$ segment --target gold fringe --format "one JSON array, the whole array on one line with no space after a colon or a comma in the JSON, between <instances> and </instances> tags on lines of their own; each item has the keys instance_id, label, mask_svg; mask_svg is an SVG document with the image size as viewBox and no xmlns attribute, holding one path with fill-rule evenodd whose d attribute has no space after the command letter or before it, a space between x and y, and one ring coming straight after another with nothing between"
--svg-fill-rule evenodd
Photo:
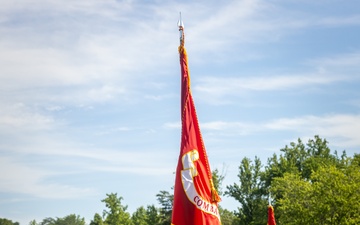
<instances>
[{"instance_id":1,"label":"gold fringe","mask_svg":"<svg viewBox=\"0 0 360 225\"><path fill-rule=\"evenodd\" d=\"M186 57L187 59L187 56L185 48L183 45L181 45L178 47L178 51L181 55L181 53L185 53L184 54Z\"/></svg>"},{"instance_id":2,"label":"gold fringe","mask_svg":"<svg viewBox=\"0 0 360 225\"><path fill-rule=\"evenodd\" d=\"M211 189L211 201L215 203L220 202L221 200L221 199L216 190L213 183L212 179L210 179Z\"/></svg>"},{"instance_id":3,"label":"gold fringe","mask_svg":"<svg viewBox=\"0 0 360 225\"><path fill-rule=\"evenodd\" d=\"M214 180L210 179L211 191L211 201L214 203L220 202L221 200L221 199L214 186L213 181ZM179 54L183 54L185 59L187 65L187 55L186 50L182 42L181 44L178 48ZM188 86L190 89L190 75L186 64L186 68L188 76L189 76L188 81Z\"/></svg>"}]
</instances>

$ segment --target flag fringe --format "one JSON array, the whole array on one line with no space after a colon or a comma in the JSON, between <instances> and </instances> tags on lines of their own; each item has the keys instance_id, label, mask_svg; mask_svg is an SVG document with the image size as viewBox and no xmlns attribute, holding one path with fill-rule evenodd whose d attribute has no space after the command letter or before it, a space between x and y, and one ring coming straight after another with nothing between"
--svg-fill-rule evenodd
<instances>
[{"instance_id":1,"label":"flag fringe","mask_svg":"<svg viewBox=\"0 0 360 225\"><path fill-rule=\"evenodd\" d=\"M213 181L214 180L210 179L211 189L211 200L213 203L217 203L221 201L221 199L214 186Z\"/></svg>"}]
</instances>

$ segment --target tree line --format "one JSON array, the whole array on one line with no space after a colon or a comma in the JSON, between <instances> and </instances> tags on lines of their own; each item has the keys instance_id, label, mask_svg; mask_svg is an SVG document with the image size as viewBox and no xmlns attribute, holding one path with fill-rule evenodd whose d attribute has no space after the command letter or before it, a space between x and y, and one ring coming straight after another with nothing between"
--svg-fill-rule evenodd
<instances>
[{"instance_id":1,"label":"tree line","mask_svg":"<svg viewBox=\"0 0 360 225\"><path fill-rule=\"evenodd\" d=\"M316 224L325 225L351 225L360 224L360 153L348 157L345 150L339 155L337 151L331 152L326 139L316 136L305 144L301 139L291 143L280 150L280 154L273 154L264 165L258 157L251 159L245 156L241 161L239 167L238 180L232 184L222 188L222 182L225 176L216 168L213 172L214 185L220 195L234 198L239 204L237 210L232 211L222 208L220 203L219 210L223 225L263 225L267 223L267 207L270 201L274 208L277 225L311 225ZM142 206L131 214L127 210L127 206L122 203L123 198L115 193L106 194L106 198L102 200L106 207L101 214L96 212L89 225L171 225L171 219L173 194L168 191L162 190L156 195L160 208L154 205ZM29 225L86 225L85 218L73 214L60 218L46 218L39 222L34 220L29 222ZM19 225L19 223L0 217L0 225Z\"/></svg>"}]
</instances>

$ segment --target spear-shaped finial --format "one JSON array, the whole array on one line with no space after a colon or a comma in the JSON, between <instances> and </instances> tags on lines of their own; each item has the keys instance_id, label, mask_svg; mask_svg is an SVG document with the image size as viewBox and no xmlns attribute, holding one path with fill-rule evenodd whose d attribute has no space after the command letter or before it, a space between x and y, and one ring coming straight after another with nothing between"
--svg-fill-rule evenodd
<instances>
[{"instance_id":1,"label":"spear-shaped finial","mask_svg":"<svg viewBox=\"0 0 360 225\"><path fill-rule=\"evenodd\" d=\"M181 16L181 11L180 13L180 17L178 23L179 30L180 34L180 45L183 46L184 46L185 41L184 26Z\"/></svg>"}]
</instances>

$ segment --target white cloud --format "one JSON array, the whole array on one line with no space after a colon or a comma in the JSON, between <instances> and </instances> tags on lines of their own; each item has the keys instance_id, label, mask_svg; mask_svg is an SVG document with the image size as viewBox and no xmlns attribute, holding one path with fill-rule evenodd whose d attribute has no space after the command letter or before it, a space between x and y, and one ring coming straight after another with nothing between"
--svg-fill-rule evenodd
<instances>
[{"instance_id":1,"label":"white cloud","mask_svg":"<svg viewBox=\"0 0 360 225\"><path fill-rule=\"evenodd\" d=\"M209 5L206 9L203 4L189 6L189 12L203 12L196 19L195 26L187 28L185 23L185 34L187 34L186 29L189 29L188 35L191 39L193 43L197 43L196 46L197 51L201 51L208 50L212 51L228 45L230 43L237 42L240 40L249 40L249 37L252 36L254 30L256 31L258 27L254 26L254 19L269 6L266 2L255 0L247 0L243 1L234 1L224 4L220 4L215 8ZM198 14L194 13L194 16L190 15L189 22ZM238 35L240 31L244 35ZM232 39L236 36L237 40Z\"/></svg>"},{"instance_id":2,"label":"white cloud","mask_svg":"<svg viewBox=\"0 0 360 225\"><path fill-rule=\"evenodd\" d=\"M181 129L181 122L179 121L177 122L168 122L163 125L164 128L169 129Z\"/></svg>"},{"instance_id":3,"label":"white cloud","mask_svg":"<svg viewBox=\"0 0 360 225\"><path fill-rule=\"evenodd\" d=\"M117 14L114 12L121 12L123 13L129 11L133 7L132 1L119 1L103 0L105 1L92 0L76 2L69 0L65 0L60 2L55 0L29 0L25 2L19 3L14 3L13 1L5 0L0 2L0 7L1 11L6 15L7 14L19 12L42 12L53 13L57 12L68 13L76 13L86 15L99 15L103 17L116 17Z\"/></svg>"},{"instance_id":4,"label":"white cloud","mask_svg":"<svg viewBox=\"0 0 360 225\"><path fill-rule=\"evenodd\" d=\"M254 122L221 121L204 122L200 124L202 132L212 133L216 136L235 136L242 135L240 136L254 135L258 133L273 131L290 131L296 135L302 136L310 134L317 135L334 140L333 144L344 148L360 146L360 133L357 131L360 130L360 115L356 114L332 114L328 115L319 116L311 115L292 118L283 118L275 119L270 121ZM176 129L180 129L180 123L168 123L164 126L167 128Z\"/></svg>"},{"instance_id":5,"label":"white cloud","mask_svg":"<svg viewBox=\"0 0 360 225\"><path fill-rule=\"evenodd\" d=\"M329 17L321 18L316 24L328 26L339 26L356 25L360 25L360 15L348 15L350 16L340 17Z\"/></svg>"},{"instance_id":6,"label":"white cloud","mask_svg":"<svg viewBox=\"0 0 360 225\"><path fill-rule=\"evenodd\" d=\"M248 92L265 91L272 91L300 89L306 87L329 84L348 80L348 78L346 77L316 74L304 74L300 75L272 76L251 77L249 78L208 77L202 78L193 88L197 95L197 97L211 104L231 104L233 101L229 98L225 98L228 96L245 96Z\"/></svg>"},{"instance_id":7,"label":"white cloud","mask_svg":"<svg viewBox=\"0 0 360 225\"><path fill-rule=\"evenodd\" d=\"M19 131L27 131L48 130L53 128L56 123L53 117L43 115L30 109L23 103L17 103L13 104L1 104L0 115L0 132L7 133L14 131L14 130Z\"/></svg>"},{"instance_id":8,"label":"white cloud","mask_svg":"<svg viewBox=\"0 0 360 225\"><path fill-rule=\"evenodd\" d=\"M51 134L40 132L30 132L11 135L11 139L16 138L16 142L4 142L0 144L0 148L10 156L16 158L21 158L24 156L34 156L38 158L46 158L47 162L40 162L38 166L54 161L54 165L70 165L60 171L56 172L58 174L67 173L77 171L98 171L111 170L119 172L132 172L139 174L145 174L160 175L155 171L167 170L163 168L168 167L169 155L163 154L165 150L158 149L154 150L148 147L146 152L144 149L135 149L128 146L119 145L115 148L98 147L94 146L94 142L91 144L82 143L76 140L77 137ZM127 127L116 128L117 131L130 131L131 129ZM76 160L76 164L72 165L71 160ZM139 168L132 170L129 168ZM162 163L158 164L160 160Z\"/></svg>"},{"instance_id":9,"label":"white cloud","mask_svg":"<svg viewBox=\"0 0 360 225\"><path fill-rule=\"evenodd\" d=\"M304 74L302 75L275 76L261 77L239 78L224 78L212 77L202 78L201 83L195 86L195 90L209 93L212 92L216 94L222 94L228 92L230 93L235 92L252 90L255 91L265 91L282 90L297 87L299 88L307 85L326 84L345 79L344 78L327 76L319 76L315 74L308 75Z\"/></svg>"},{"instance_id":10,"label":"white cloud","mask_svg":"<svg viewBox=\"0 0 360 225\"><path fill-rule=\"evenodd\" d=\"M74 142L74 138L70 140L64 137L36 132L31 132L22 137L16 137L17 143L5 142L1 143L0 148L6 156L0 156L0 171L4 171L0 175L0 192L24 194L34 197L52 199L75 198L79 198L97 194L97 185L88 184L84 188L67 183L69 181L61 182L55 177L72 174L100 172L107 172L118 173L120 178L124 175L133 175L160 176L170 174L173 168L171 156L158 149L155 152L147 147L147 151L130 149L119 145L117 149L98 148L85 144L81 144ZM118 130L128 130L130 129L122 127ZM28 157L38 159L28 161Z\"/></svg>"},{"instance_id":11,"label":"white cloud","mask_svg":"<svg viewBox=\"0 0 360 225\"><path fill-rule=\"evenodd\" d=\"M213 77L209 76L198 79L196 85L192 87L195 92L196 90L197 97L211 104L231 104L233 100L224 97L231 96L244 96L248 93L253 92L264 91L295 90L299 89L304 90L308 88L316 87L324 85L332 85L341 82L350 82L359 79L358 73L360 70L360 55L356 51L355 53L341 54L315 59L307 60L304 64L312 66L314 72L306 72L294 74L286 74L276 75L272 74L262 75L255 75L243 77L216 76Z\"/></svg>"},{"instance_id":12,"label":"white cloud","mask_svg":"<svg viewBox=\"0 0 360 225\"><path fill-rule=\"evenodd\" d=\"M171 3L154 6L139 4L135 1L92 1L82 2L33 1L21 4L14 4L10 1L2 1L2 9L9 24L0 27L0 33L4 34L0 46L0 63L2 70L0 74L2 81L0 87L6 90L43 87L67 87L69 91L58 96L49 91L41 96L52 100L79 104L86 102L112 99L121 96L114 88L123 93L130 92L135 80L150 79L145 74L157 73L159 67L176 66L176 54L177 38L176 23L178 9L184 9L184 15L190 24L188 34L192 44L197 43L196 52L216 51L218 56L225 56L224 51L217 51L224 46L232 46L249 41L254 41L266 34L266 38L278 36L285 24L295 23L299 19L288 13L281 17L283 9L262 1L249 1L227 2L215 8L211 6L198 3L189 4ZM258 79L246 80L244 84L239 86L251 89L251 90L281 88L288 84L297 84L301 81L308 82L302 78L295 82L298 77L289 78L279 76L273 80ZM30 18L35 15L44 16L43 23L31 20L11 26L12 21L18 13ZM244 81L234 78L234 86L228 88L216 87L219 93L235 92L240 87L235 83ZM195 88L207 92L207 85L218 80L210 80ZM243 56L257 58L262 56L252 52ZM273 20L268 18L269 12L278 12ZM157 100L163 96L150 95L146 98ZM139 9L146 9L147 14L140 16ZM41 97L35 93L24 97L29 98ZM203 57L194 57L192 61L197 61ZM148 16L148 21L142 18ZM302 18L305 22L310 19ZM271 81L266 83L260 80ZM308 21L308 27L312 24Z\"/></svg>"},{"instance_id":13,"label":"white cloud","mask_svg":"<svg viewBox=\"0 0 360 225\"><path fill-rule=\"evenodd\" d=\"M123 98L125 93L133 92L134 80L148 80L152 78L147 75L155 73L159 76L165 72L156 72L161 64L163 69L167 67L164 61L174 57L173 64L176 66L176 25L171 26L175 31L170 33L169 18L170 14L165 14L150 5L148 6L129 1L95 1L79 2L35 1L19 4L15 4L10 1L4 1L2 10L7 21L1 24L0 29L1 38L0 51L1 81L0 88L7 91L16 91L16 95L10 98L21 98L27 101L56 101L62 104L86 104L118 98ZM149 7L146 15L138 16L140 8ZM153 13L149 20L143 20L143 16L147 16ZM27 90L25 95L20 96L23 90ZM158 26L165 28L160 30ZM61 91L65 88L66 92Z\"/></svg>"},{"instance_id":14,"label":"white cloud","mask_svg":"<svg viewBox=\"0 0 360 225\"><path fill-rule=\"evenodd\" d=\"M92 89L88 91L88 95L91 100L94 101L104 101L114 99L115 97L125 93L125 90L123 89L107 85L105 85L100 88L96 89Z\"/></svg>"},{"instance_id":15,"label":"white cloud","mask_svg":"<svg viewBox=\"0 0 360 225\"><path fill-rule=\"evenodd\" d=\"M335 115L313 116L306 116L295 118L284 118L275 120L271 122L265 124L263 127L272 130L294 131L303 135L310 134L317 134L328 139L334 139L337 145L343 147L352 147L360 145L360 134L358 131L360 128L360 115L354 114L333 114Z\"/></svg>"},{"instance_id":16,"label":"white cloud","mask_svg":"<svg viewBox=\"0 0 360 225\"><path fill-rule=\"evenodd\" d=\"M4 157L0 157L0 170L3 171L0 175L0 191L5 192L27 194L32 196L44 198L60 199L65 198L76 198L91 195L95 193L91 188L80 188L67 185L63 185L54 183L50 184L45 182L45 179L51 176L51 172L33 168L12 160L9 158Z\"/></svg>"},{"instance_id":17,"label":"white cloud","mask_svg":"<svg viewBox=\"0 0 360 225\"><path fill-rule=\"evenodd\" d=\"M232 136L239 135L246 135L253 132L257 129L259 129L257 127L252 125L252 124L240 122L229 122L219 121L215 121L213 122L206 122L201 124L201 129L207 130L210 131L222 131L226 130L232 132L226 132L225 136L226 135L230 135Z\"/></svg>"},{"instance_id":18,"label":"white cloud","mask_svg":"<svg viewBox=\"0 0 360 225\"><path fill-rule=\"evenodd\" d=\"M350 67L351 69L356 68L356 69L360 69L360 53L358 52L355 52L351 53L345 53L337 55L330 56L317 59L308 60L307 64L322 68L329 68L329 70L338 69L346 69L346 67Z\"/></svg>"},{"instance_id":19,"label":"white cloud","mask_svg":"<svg viewBox=\"0 0 360 225\"><path fill-rule=\"evenodd\" d=\"M222 2L215 7L205 4L194 4L187 7L184 14L185 19L185 31L188 49L192 51L192 62L203 62L207 61L224 62L234 59L240 61L252 59L263 58L262 54L266 54L266 52L253 53L255 48L249 49L249 45L261 43L278 43L284 40L287 36L297 34L300 32L306 32L306 29L351 26L360 24L358 14L343 15L335 16L329 16L325 13L315 13L311 10L305 11L301 8L293 7L285 7L277 2L272 2L259 0L232 1ZM302 3L308 7L315 9L321 5L311 2ZM191 23L191 26L186 26L186 22ZM233 54L227 54L230 50Z\"/></svg>"}]
</instances>

